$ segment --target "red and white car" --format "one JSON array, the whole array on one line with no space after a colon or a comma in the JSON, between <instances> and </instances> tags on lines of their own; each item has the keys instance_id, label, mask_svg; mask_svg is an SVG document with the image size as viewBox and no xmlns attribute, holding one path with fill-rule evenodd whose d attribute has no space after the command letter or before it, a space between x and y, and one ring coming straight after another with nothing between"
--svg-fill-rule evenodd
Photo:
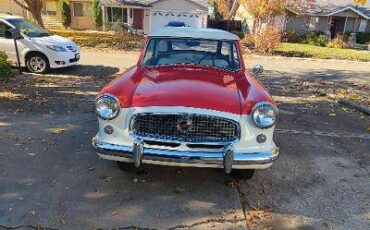
<instances>
[{"instance_id":1,"label":"red and white car","mask_svg":"<svg viewBox=\"0 0 370 230\"><path fill-rule=\"evenodd\" d=\"M93 141L93 145L101 158L119 162L119 167L124 168L132 165L139 167L143 164L153 164L170 166L223 168L227 174L231 173L242 178L251 178L255 170L269 168L278 157L279 151L273 140L274 128L277 117L277 108L270 95L245 67L238 37L226 31L210 29L178 28L165 28L149 34L138 63L105 87L96 100L96 112L99 118L99 130Z\"/></svg>"}]
</instances>

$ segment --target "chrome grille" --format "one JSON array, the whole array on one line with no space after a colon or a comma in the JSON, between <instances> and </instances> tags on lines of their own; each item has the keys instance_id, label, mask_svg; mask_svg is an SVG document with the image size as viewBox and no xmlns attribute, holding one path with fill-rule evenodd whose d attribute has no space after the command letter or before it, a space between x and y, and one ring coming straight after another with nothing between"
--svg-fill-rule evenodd
<instances>
[{"instance_id":1,"label":"chrome grille","mask_svg":"<svg viewBox=\"0 0 370 230\"><path fill-rule=\"evenodd\" d=\"M146 139L169 141L175 141L191 143L205 143L212 142L223 143L232 142L238 139L240 134L239 124L232 120L220 117L211 116L194 114L160 114L145 113L134 115L131 121L131 132L134 136Z\"/></svg>"}]
</instances>

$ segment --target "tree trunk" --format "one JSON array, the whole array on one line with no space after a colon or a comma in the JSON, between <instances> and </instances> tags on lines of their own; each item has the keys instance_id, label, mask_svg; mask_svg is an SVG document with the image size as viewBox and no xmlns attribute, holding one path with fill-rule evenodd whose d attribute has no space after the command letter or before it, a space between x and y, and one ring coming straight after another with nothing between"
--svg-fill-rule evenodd
<instances>
[{"instance_id":1,"label":"tree trunk","mask_svg":"<svg viewBox=\"0 0 370 230\"><path fill-rule=\"evenodd\" d=\"M228 14L226 19L229 20L235 17L237 11L240 5L240 4L239 0L234 0L231 8L229 13Z\"/></svg>"},{"instance_id":2,"label":"tree trunk","mask_svg":"<svg viewBox=\"0 0 370 230\"><path fill-rule=\"evenodd\" d=\"M42 28L45 28L42 17L41 11L35 11L31 12L31 13L33 17L36 21L38 25Z\"/></svg>"},{"instance_id":3,"label":"tree trunk","mask_svg":"<svg viewBox=\"0 0 370 230\"><path fill-rule=\"evenodd\" d=\"M23 0L24 2L24 3L19 0L14 0L15 3L24 9L30 12L37 23L40 27L45 28L44 25L41 13L43 4L42 0ZM25 6L24 4L25 2Z\"/></svg>"}]
</instances>

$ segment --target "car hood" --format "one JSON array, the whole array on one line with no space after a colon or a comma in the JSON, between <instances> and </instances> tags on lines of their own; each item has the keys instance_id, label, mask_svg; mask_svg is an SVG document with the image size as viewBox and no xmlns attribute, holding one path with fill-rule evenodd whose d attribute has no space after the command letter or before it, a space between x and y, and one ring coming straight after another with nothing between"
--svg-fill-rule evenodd
<instances>
[{"instance_id":1,"label":"car hood","mask_svg":"<svg viewBox=\"0 0 370 230\"><path fill-rule=\"evenodd\" d=\"M35 42L40 45L55 45L64 46L71 45L71 44L75 45L74 42L66 38L56 35L51 35L53 36L36 37L31 39Z\"/></svg>"},{"instance_id":2,"label":"car hood","mask_svg":"<svg viewBox=\"0 0 370 230\"><path fill-rule=\"evenodd\" d=\"M248 84L243 73L236 74L231 72L207 68L183 67L165 67L142 70L137 70L136 67L130 70L121 78L114 81L103 90L102 93L110 93L118 97L121 102L121 107L138 107L161 106L180 106L209 109L237 114L241 113L240 83L238 75L244 76L244 84Z\"/></svg>"}]
</instances>

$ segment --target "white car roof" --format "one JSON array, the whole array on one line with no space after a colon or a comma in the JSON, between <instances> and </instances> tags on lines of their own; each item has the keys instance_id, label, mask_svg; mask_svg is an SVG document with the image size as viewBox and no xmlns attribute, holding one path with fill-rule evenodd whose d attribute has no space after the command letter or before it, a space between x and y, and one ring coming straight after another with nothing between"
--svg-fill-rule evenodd
<instances>
[{"instance_id":1,"label":"white car roof","mask_svg":"<svg viewBox=\"0 0 370 230\"><path fill-rule=\"evenodd\" d=\"M201 39L218 40L229 40L236 41L241 39L236 35L226 31L222 30L215 29L201 28L179 27L172 27L170 28L166 28L158 29L153 31L148 34L149 37L165 37L186 38L197 38Z\"/></svg>"},{"instance_id":2,"label":"white car roof","mask_svg":"<svg viewBox=\"0 0 370 230\"><path fill-rule=\"evenodd\" d=\"M5 14L1 14L0 12L0 19L6 19L4 20L9 19L22 19L22 17L13 15Z\"/></svg>"}]
</instances>

